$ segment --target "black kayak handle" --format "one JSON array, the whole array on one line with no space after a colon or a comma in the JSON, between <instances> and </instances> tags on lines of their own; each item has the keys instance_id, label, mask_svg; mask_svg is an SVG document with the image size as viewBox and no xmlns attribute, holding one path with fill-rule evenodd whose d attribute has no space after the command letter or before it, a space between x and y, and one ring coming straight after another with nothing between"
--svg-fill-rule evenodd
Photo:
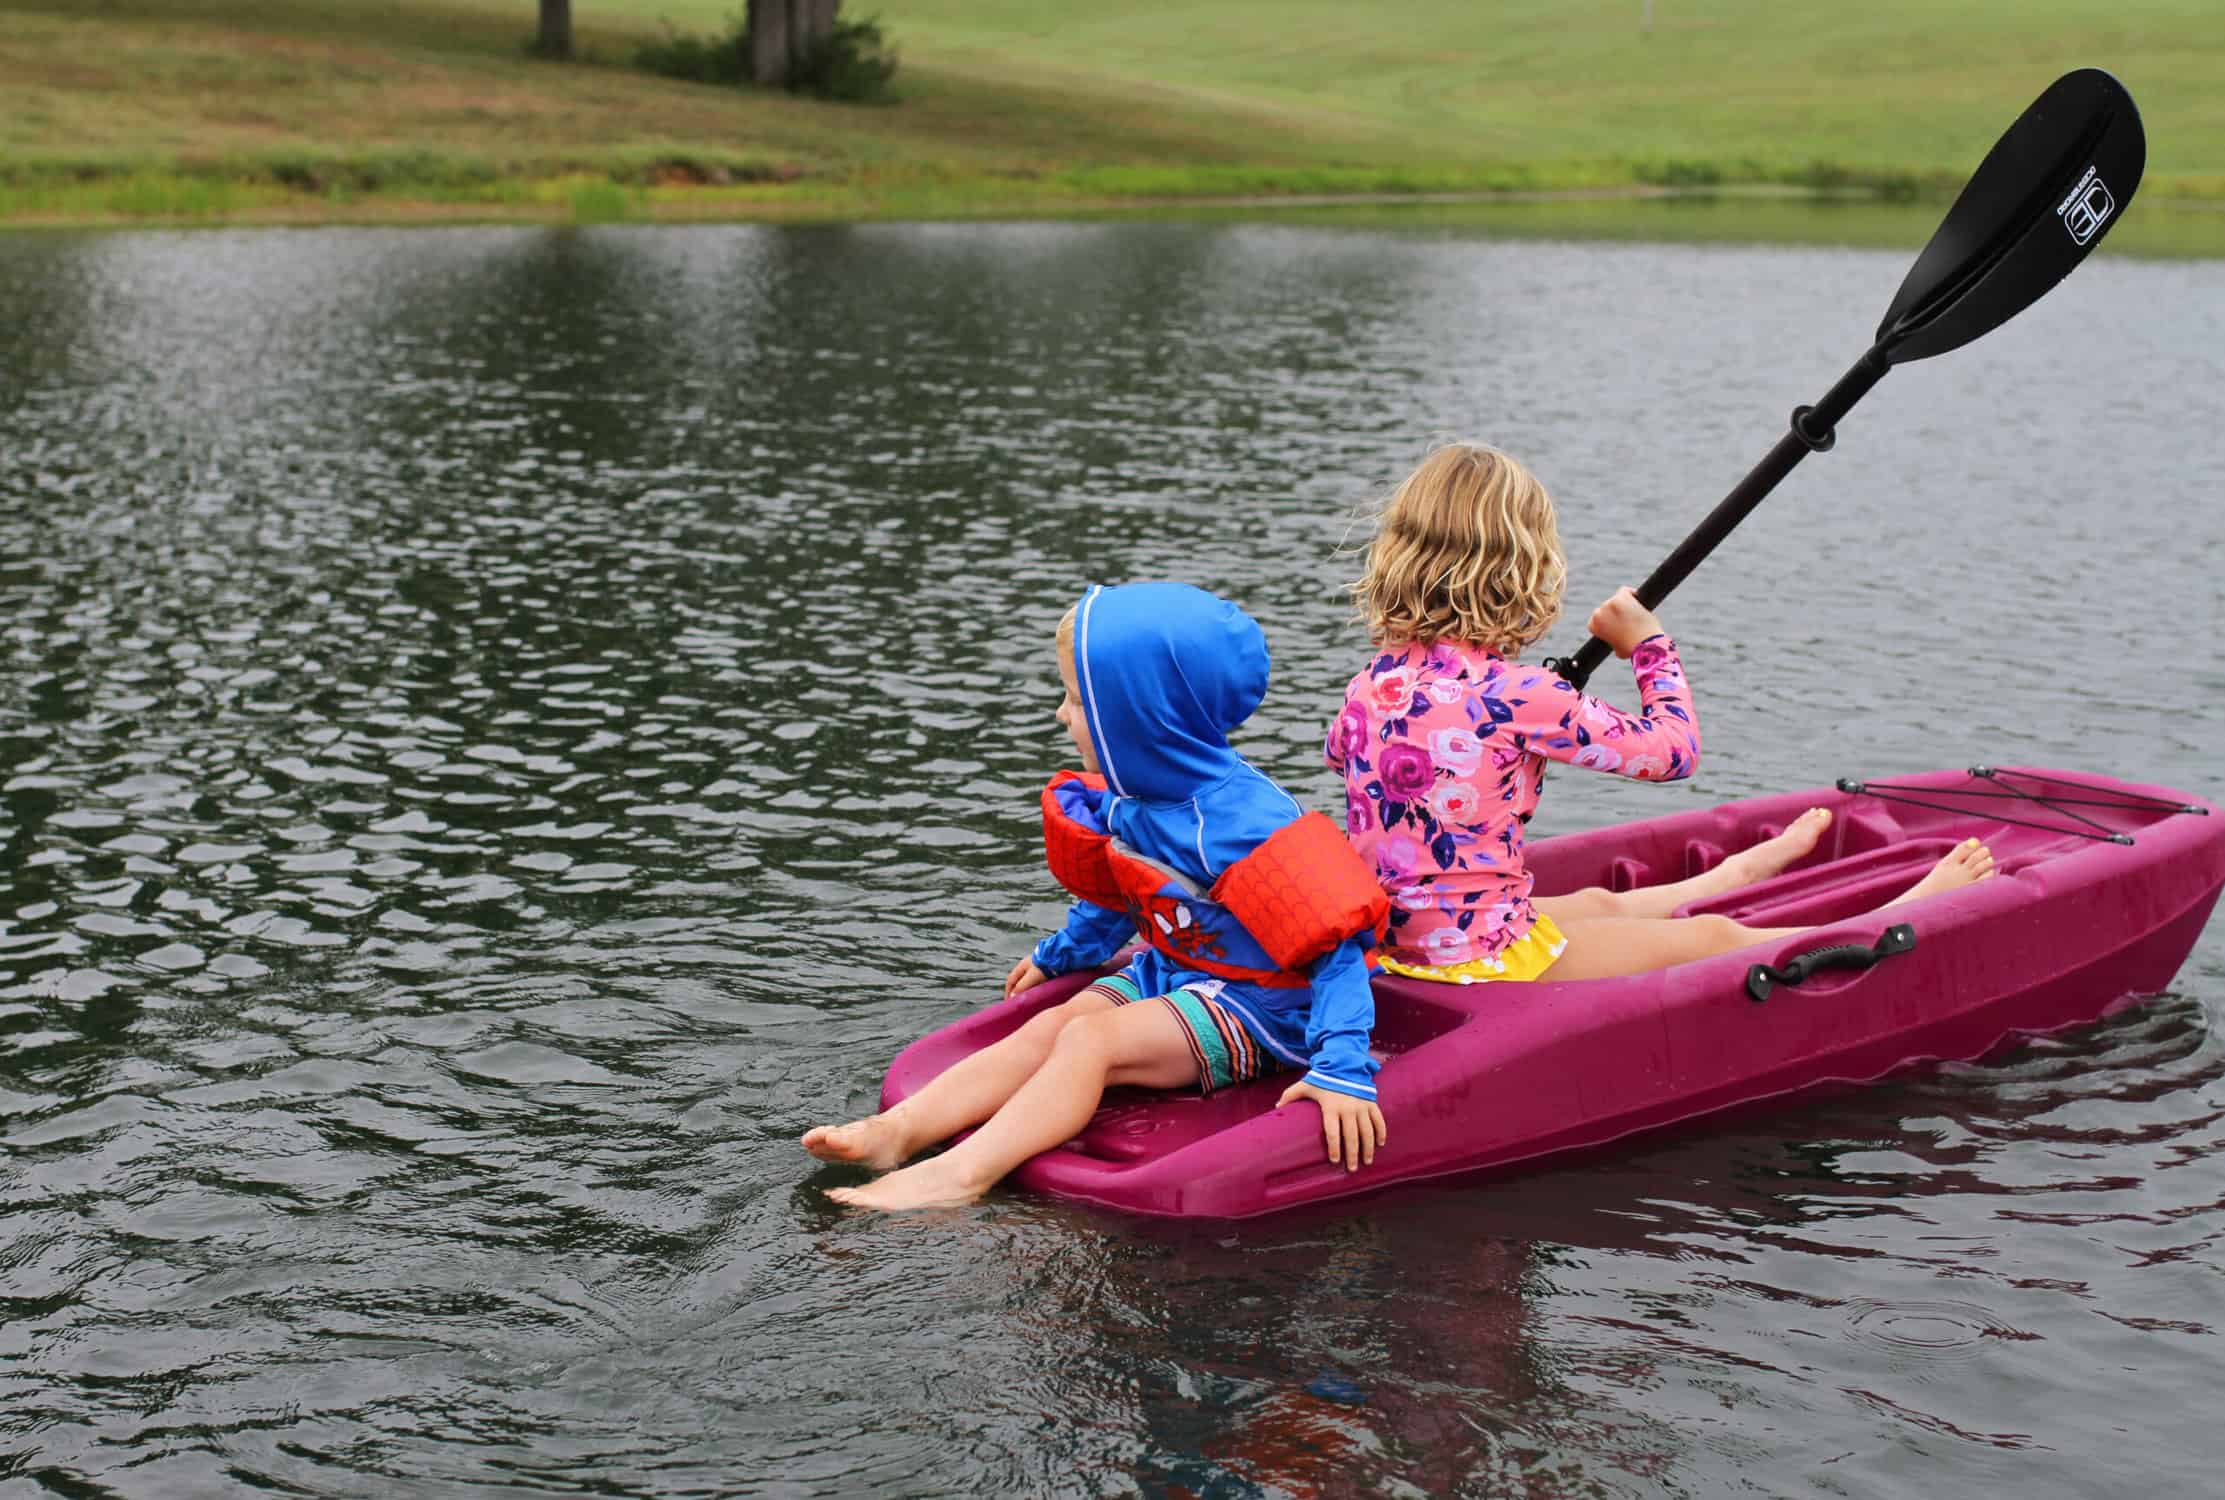
<instances>
[{"instance_id":1,"label":"black kayak handle","mask_svg":"<svg viewBox=\"0 0 2225 1500\"><path fill-rule=\"evenodd\" d=\"M1757 1003L1766 1001L1777 985L1799 985L1822 970L1837 968L1868 969L1886 958L1913 950L1917 937L1911 924L1901 923L1888 927L1871 946L1855 943L1828 946L1794 956L1780 968L1760 962L1749 967L1745 986L1750 999Z\"/></svg>"}]
</instances>

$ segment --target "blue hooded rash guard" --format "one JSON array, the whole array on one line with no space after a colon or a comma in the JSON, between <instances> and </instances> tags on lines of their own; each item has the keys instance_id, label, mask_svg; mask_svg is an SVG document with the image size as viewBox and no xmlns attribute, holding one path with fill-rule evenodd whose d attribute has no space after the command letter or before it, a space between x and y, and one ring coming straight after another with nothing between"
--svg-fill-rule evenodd
<instances>
[{"instance_id":1,"label":"blue hooded rash guard","mask_svg":"<svg viewBox=\"0 0 2225 1500\"><path fill-rule=\"evenodd\" d=\"M1185 584L1146 583L1088 590L1075 614L1074 665L1087 726L1109 792L1092 811L1118 841L1207 891L1224 871L1303 813L1296 801L1230 747L1226 735L1257 710L1267 687L1269 656L1262 630L1239 606ZM1147 996L1197 986L1236 1014L1263 1047L1287 1066L1306 1069L1305 1083L1372 1100L1377 1064L1368 1051L1374 1013L1362 938L1352 937L1309 966L1310 988L1274 988L1190 971L1156 950L1145 947L1130 964L1130 975ZM1047 976L1101 964L1135 939L1135 929L1127 913L1077 900L1060 931L1036 945L1032 959Z\"/></svg>"}]
</instances>

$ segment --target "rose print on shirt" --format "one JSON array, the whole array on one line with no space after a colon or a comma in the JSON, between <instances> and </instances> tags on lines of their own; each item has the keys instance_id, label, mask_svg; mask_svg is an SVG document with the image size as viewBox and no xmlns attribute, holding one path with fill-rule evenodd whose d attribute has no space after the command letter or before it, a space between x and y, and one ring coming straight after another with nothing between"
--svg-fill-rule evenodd
<instances>
[{"instance_id":1,"label":"rose print on shirt","mask_svg":"<svg viewBox=\"0 0 2225 1500\"><path fill-rule=\"evenodd\" d=\"M1409 802L1426 794L1436 778L1436 768L1427 752L1412 744L1388 745L1382 752L1377 766L1385 800Z\"/></svg>"},{"instance_id":2,"label":"rose print on shirt","mask_svg":"<svg viewBox=\"0 0 2225 1500\"><path fill-rule=\"evenodd\" d=\"M1382 839L1375 847L1375 863L1379 876L1386 877L1385 885L1403 882L1418 871L1423 852L1419 844L1404 835L1391 835Z\"/></svg>"},{"instance_id":3,"label":"rose print on shirt","mask_svg":"<svg viewBox=\"0 0 2225 1500\"><path fill-rule=\"evenodd\" d=\"M1482 807L1482 798L1474 785L1457 781L1447 781L1441 783L1431 791L1428 801L1431 814L1441 822L1462 825L1471 822Z\"/></svg>"},{"instance_id":4,"label":"rose print on shirt","mask_svg":"<svg viewBox=\"0 0 2225 1500\"><path fill-rule=\"evenodd\" d=\"M1420 948L1426 963L1450 965L1470 961L1462 955L1470 945L1468 935L1457 927L1437 928L1421 937Z\"/></svg>"},{"instance_id":5,"label":"rose print on shirt","mask_svg":"<svg viewBox=\"0 0 2225 1500\"><path fill-rule=\"evenodd\" d=\"M1357 702L1348 702L1332 723L1325 745L1325 756L1331 766L1340 769L1352 764L1362 771L1369 769L1365 755L1370 746L1370 729L1367 711Z\"/></svg>"},{"instance_id":6,"label":"rose print on shirt","mask_svg":"<svg viewBox=\"0 0 2225 1500\"><path fill-rule=\"evenodd\" d=\"M1470 730L1456 727L1434 731L1428 739L1429 753L1436 765L1455 776L1466 776L1479 768L1484 752L1483 741Z\"/></svg>"},{"instance_id":7,"label":"rose print on shirt","mask_svg":"<svg viewBox=\"0 0 2225 1500\"><path fill-rule=\"evenodd\" d=\"M1369 687L1367 700L1369 709L1385 716L1403 718L1410 712L1416 674L1412 668L1396 667L1374 678Z\"/></svg>"}]
</instances>

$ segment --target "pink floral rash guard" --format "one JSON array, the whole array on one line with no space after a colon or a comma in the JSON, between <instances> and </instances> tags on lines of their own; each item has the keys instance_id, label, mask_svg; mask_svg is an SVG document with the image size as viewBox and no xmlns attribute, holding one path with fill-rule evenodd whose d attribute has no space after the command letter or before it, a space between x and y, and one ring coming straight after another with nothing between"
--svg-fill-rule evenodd
<instances>
[{"instance_id":1,"label":"pink floral rash guard","mask_svg":"<svg viewBox=\"0 0 2225 1500\"><path fill-rule=\"evenodd\" d=\"M1487 650L1447 641L1386 649L1348 683L1345 705L1329 730L1324 756L1346 781L1348 837L1385 886L1393 900L1386 953L1404 963L1444 967L1495 956L1528 932L1536 917L1523 855L1523 829L1539 801L1548 759L1646 780L1679 780L1693 773L1700 751L1700 731L1673 640L1658 634L1637 645L1630 660L1643 702L1638 717L1585 694L1547 669L1512 663Z\"/></svg>"}]
</instances>

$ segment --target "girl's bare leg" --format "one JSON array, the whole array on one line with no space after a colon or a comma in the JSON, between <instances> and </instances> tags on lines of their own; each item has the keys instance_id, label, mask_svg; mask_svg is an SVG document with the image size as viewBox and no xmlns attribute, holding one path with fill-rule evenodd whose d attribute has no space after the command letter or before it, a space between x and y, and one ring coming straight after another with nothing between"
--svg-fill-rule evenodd
<instances>
[{"instance_id":1,"label":"girl's bare leg","mask_svg":"<svg viewBox=\"0 0 2225 1500\"><path fill-rule=\"evenodd\" d=\"M1807 931L1803 928L1750 928L1720 915L1702 915L1679 919L1607 917L1573 919L1561 925L1568 946L1542 977L1552 981L1598 979L1643 973Z\"/></svg>"},{"instance_id":2,"label":"girl's bare leg","mask_svg":"<svg viewBox=\"0 0 2225 1500\"><path fill-rule=\"evenodd\" d=\"M1554 981L1621 977L1700 959L1811 930L1805 927L1751 928L1720 915L1704 915L1670 920L1618 917L1574 918L1562 927L1568 946L1544 976ZM1924 878L1878 911L1989 878L1994 871L1990 849L1973 837L1943 856Z\"/></svg>"},{"instance_id":3,"label":"girl's bare leg","mask_svg":"<svg viewBox=\"0 0 2225 1500\"><path fill-rule=\"evenodd\" d=\"M1774 876L1813 849L1834 816L1828 809L1810 808L1775 837L1727 857L1711 870L1681 882L1616 893L1596 886L1562 896L1535 898L1534 905L1565 928L1568 922L1607 917L1667 919L1679 906L1742 888Z\"/></svg>"},{"instance_id":4,"label":"girl's bare leg","mask_svg":"<svg viewBox=\"0 0 2225 1500\"><path fill-rule=\"evenodd\" d=\"M859 1187L830 1190L829 1197L854 1206L896 1210L971 1202L1026 1159L1071 1139L1087 1125L1107 1087L1121 1085L1174 1089L1196 1082L1196 1065L1182 1026L1169 1006L1149 1000L1074 1019L1060 1031L1048 1057L982 1128L950 1150Z\"/></svg>"},{"instance_id":5,"label":"girl's bare leg","mask_svg":"<svg viewBox=\"0 0 2225 1500\"><path fill-rule=\"evenodd\" d=\"M1112 1001L1087 991L1037 1014L1009 1036L957 1062L919 1091L889 1110L840 1126L816 1126L801 1137L804 1149L822 1160L854 1163L882 1170L894 1168L921 1150L986 1119L1011 1098L1050 1055L1058 1037L1074 1019L1112 1009Z\"/></svg>"},{"instance_id":6,"label":"girl's bare leg","mask_svg":"<svg viewBox=\"0 0 2225 1500\"><path fill-rule=\"evenodd\" d=\"M1974 836L1965 840L1941 859L1925 877L1910 889L1886 904L1887 908L1989 878L1994 872L1994 862L1990 849Z\"/></svg>"}]
</instances>

